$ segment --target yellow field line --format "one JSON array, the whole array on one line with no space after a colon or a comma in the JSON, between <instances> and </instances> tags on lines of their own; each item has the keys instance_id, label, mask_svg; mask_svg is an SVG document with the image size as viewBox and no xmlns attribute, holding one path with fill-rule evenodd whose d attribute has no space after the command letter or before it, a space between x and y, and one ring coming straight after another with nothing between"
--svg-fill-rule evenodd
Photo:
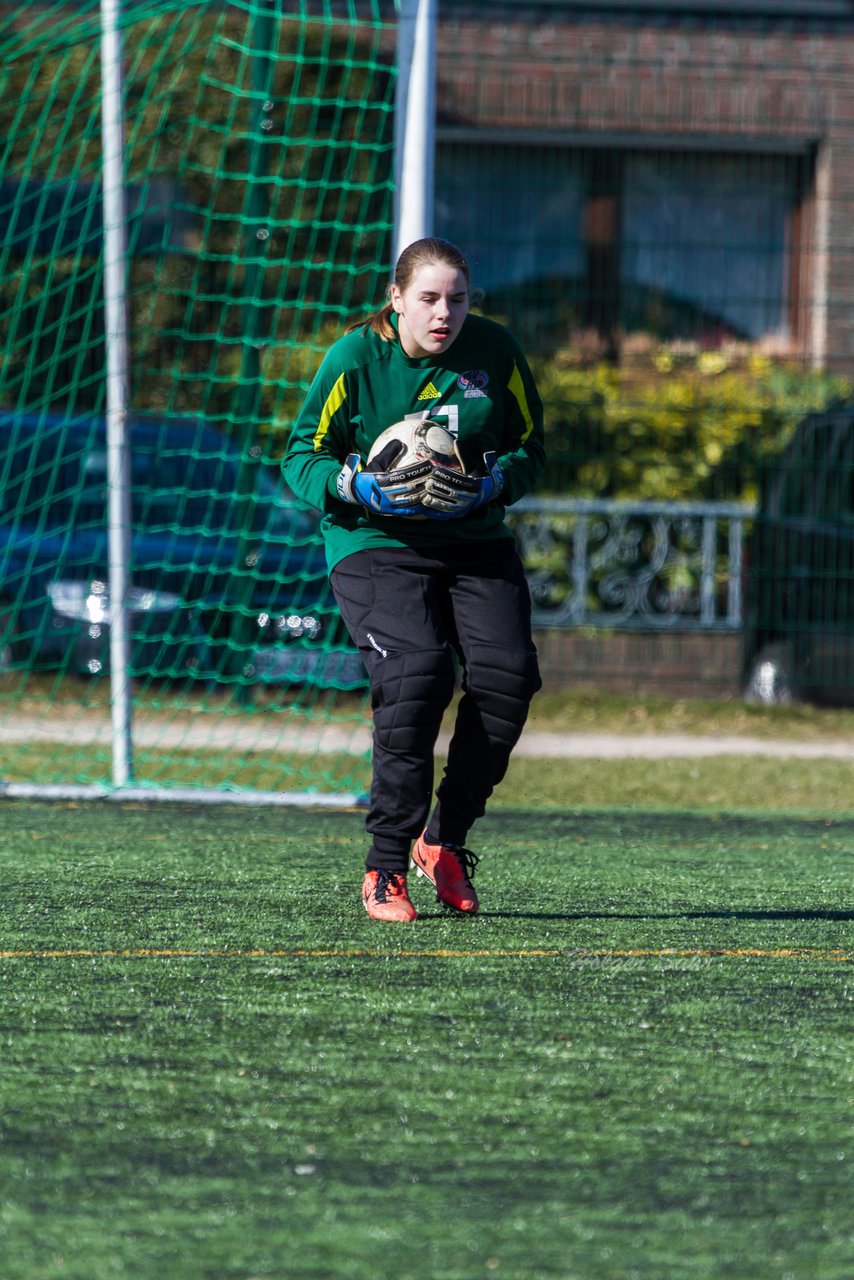
<instances>
[{"instance_id":1,"label":"yellow field line","mask_svg":"<svg viewBox=\"0 0 854 1280\"><path fill-rule=\"evenodd\" d=\"M264 948L239 949L186 948L64 949L0 950L0 959L145 959L222 958L226 959L287 958L524 958L616 959L635 958L731 958L800 959L849 963L854 961L854 951L837 948L802 947L772 948L709 948L561 949L420 949L388 950L373 948Z\"/></svg>"}]
</instances>

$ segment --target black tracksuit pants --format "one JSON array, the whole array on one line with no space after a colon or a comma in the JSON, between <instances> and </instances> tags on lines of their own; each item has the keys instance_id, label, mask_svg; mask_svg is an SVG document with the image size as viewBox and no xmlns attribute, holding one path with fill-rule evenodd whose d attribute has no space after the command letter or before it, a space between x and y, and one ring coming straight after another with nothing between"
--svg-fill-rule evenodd
<instances>
[{"instance_id":1,"label":"black tracksuit pants","mask_svg":"<svg viewBox=\"0 0 854 1280\"><path fill-rule=\"evenodd\" d=\"M431 834L440 841L462 845L508 766L510 755L522 731L532 697L541 685L531 628L530 597L521 561L511 538L488 542L460 543L425 549L384 548L357 552L341 561L331 573L332 587L346 625L365 662L370 679L374 729L372 788L366 826L373 840L365 865L399 872L407 869L411 844L429 823ZM458 664L461 671L462 692L444 773L430 817L434 777L434 750L444 713L453 696Z\"/></svg>"}]
</instances>

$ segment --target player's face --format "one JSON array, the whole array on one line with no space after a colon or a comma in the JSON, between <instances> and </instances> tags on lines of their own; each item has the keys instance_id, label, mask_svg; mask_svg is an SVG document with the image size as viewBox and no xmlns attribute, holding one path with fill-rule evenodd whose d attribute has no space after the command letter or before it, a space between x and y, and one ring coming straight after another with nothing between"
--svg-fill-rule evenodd
<instances>
[{"instance_id":1,"label":"player's face","mask_svg":"<svg viewBox=\"0 0 854 1280\"><path fill-rule=\"evenodd\" d=\"M447 350L458 335L468 312L468 289L464 274L458 269L442 263L424 264L418 269L407 287L403 290L392 284L391 298L394 309L398 314L400 340L405 353L413 358L439 354Z\"/></svg>"}]
</instances>

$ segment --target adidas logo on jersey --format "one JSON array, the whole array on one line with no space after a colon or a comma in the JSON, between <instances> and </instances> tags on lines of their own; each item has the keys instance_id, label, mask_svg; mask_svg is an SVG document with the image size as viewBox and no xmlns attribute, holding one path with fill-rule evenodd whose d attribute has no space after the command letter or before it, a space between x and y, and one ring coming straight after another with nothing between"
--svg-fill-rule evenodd
<instances>
[{"instance_id":1,"label":"adidas logo on jersey","mask_svg":"<svg viewBox=\"0 0 854 1280\"><path fill-rule=\"evenodd\" d=\"M431 381L427 385L419 394L417 398L419 400L431 400L437 398L439 398L441 393L437 390Z\"/></svg>"}]
</instances>

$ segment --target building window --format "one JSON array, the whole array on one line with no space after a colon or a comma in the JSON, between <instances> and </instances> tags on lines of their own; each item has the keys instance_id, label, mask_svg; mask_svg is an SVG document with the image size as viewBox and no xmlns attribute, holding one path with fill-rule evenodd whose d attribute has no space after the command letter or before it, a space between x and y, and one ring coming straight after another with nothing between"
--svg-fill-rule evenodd
<instances>
[{"instance_id":1,"label":"building window","mask_svg":"<svg viewBox=\"0 0 854 1280\"><path fill-rule=\"evenodd\" d=\"M708 346L725 337L787 344L792 336L788 311L786 227L795 194L786 158L727 155L687 155L635 154L625 158L621 247L621 285L638 299L633 314L624 307L622 321L630 327L655 329L657 305L684 311L680 321L675 314L667 324L671 331L682 329Z\"/></svg>"},{"instance_id":2,"label":"building window","mask_svg":"<svg viewBox=\"0 0 854 1280\"><path fill-rule=\"evenodd\" d=\"M727 152L481 143L443 142L438 149L436 183L436 233L458 240L471 256L474 284L482 289L484 311L505 317L524 340L543 352L565 344L579 331L597 334L606 355L616 359L627 336L643 333L658 341L690 340L707 349L731 340L796 351L804 334L798 306L803 205L809 180L809 160L803 155L731 154Z\"/></svg>"},{"instance_id":3,"label":"building window","mask_svg":"<svg viewBox=\"0 0 854 1280\"><path fill-rule=\"evenodd\" d=\"M581 231L581 217L585 180L581 156L559 148L463 145L440 147L437 158L436 189L436 220L438 233L458 241L470 254L474 283L488 294L498 294L550 275L573 280L582 269L584 252Z\"/></svg>"}]
</instances>

